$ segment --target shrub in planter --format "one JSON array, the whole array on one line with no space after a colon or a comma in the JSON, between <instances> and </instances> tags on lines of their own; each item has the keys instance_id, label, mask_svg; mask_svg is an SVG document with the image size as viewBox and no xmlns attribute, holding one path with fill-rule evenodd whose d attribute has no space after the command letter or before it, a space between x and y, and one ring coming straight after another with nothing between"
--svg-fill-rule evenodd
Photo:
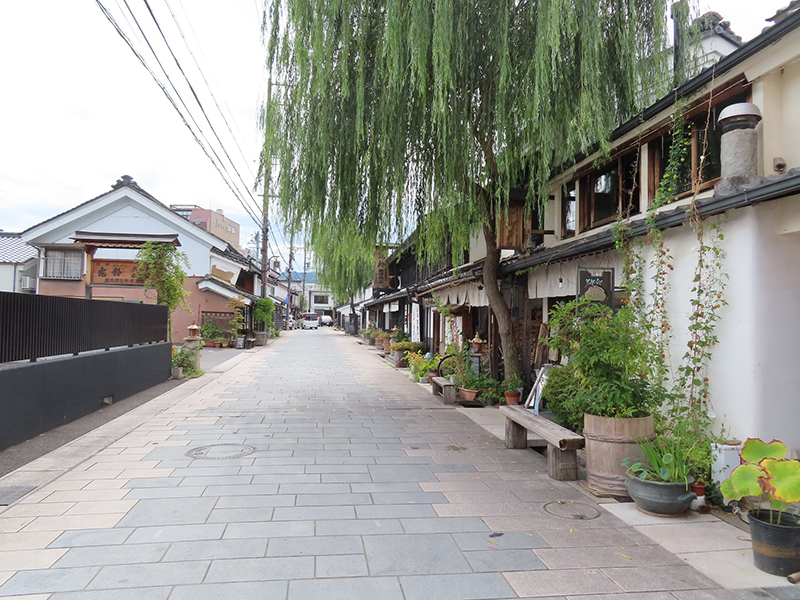
<instances>
[{"instance_id":1,"label":"shrub in planter","mask_svg":"<svg viewBox=\"0 0 800 600\"><path fill-rule=\"evenodd\" d=\"M417 353L421 352L424 348L424 344L421 342L399 341L401 342L396 342L391 345L392 351L397 352L408 352Z\"/></svg>"},{"instance_id":2,"label":"shrub in planter","mask_svg":"<svg viewBox=\"0 0 800 600\"><path fill-rule=\"evenodd\" d=\"M732 500L739 500L744 497L755 497L758 506L749 512L755 567L769 573L786 576L800 571L800 516L785 511L791 503L800 502L800 460L786 458L788 450L784 443L774 440L768 444L757 438L749 438L742 447L741 454L742 464L732 471L730 477L721 484L720 490L725 497ZM759 508L762 503L769 503L769 509Z\"/></svg>"},{"instance_id":3,"label":"shrub in planter","mask_svg":"<svg viewBox=\"0 0 800 600\"><path fill-rule=\"evenodd\" d=\"M569 360L569 370L565 373L552 372L546 388L548 395L559 398L565 412L573 417L583 412L583 434L586 439L587 459L587 484L597 491L614 495L628 495L624 484L625 470L620 463L626 456L638 460L643 457L635 439L654 436L653 414L668 396L663 379L656 370L658 350L638 323L631 309L624 307L615 312L606 306L583 297L555 308L550 317L551 335L546 341L550 347L561 351Z\"/></svg>"},{"instance_id":4,"label":"shrub in planter","mask_svg":"<svg viewBox=\"0 0 800 600\"><path fill-rule=\"evenodd\" d=\"M626 467L629 475L624 482L639 511L660 516L673 516L685 512L697 495L688 489L695 479L690 475L691 465L688 459L691 448L686 448L683 442L677 439L661 438L654 441L644 438L636 441L645 457L643 462L632 462L630 458L625 458L620 465Z\"/></svg>"},{"instance_id":5,"label":"shrub in planter","mask_svg":"<svg viewBox=\"0 0 800 600\"><path fill-rule=\"evenodd\" d=\"M519 377L515 376L505 382L503 389L503 393L506 403L510 405L519 404L524 384L522 380Z\"/></svg>"}]
</instances>

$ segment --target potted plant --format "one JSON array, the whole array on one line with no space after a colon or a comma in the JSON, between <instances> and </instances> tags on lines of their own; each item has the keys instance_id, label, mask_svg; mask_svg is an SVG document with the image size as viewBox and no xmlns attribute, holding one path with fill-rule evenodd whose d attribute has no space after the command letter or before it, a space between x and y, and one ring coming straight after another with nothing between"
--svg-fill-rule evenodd
<instances>
[{"instance_id":1,"label":"potted plant","mask_svg":"<svg viewBox=\"0 0 800 600\"><path fill-rule=\"evenodd\" d=\"M391 349L394 354L395 360L395 367L399 368L408 366L406 354L410 352L412 353L416 353L420 351L424 348L424 344L420 342L400 341L391 344Z\"/></svg>"},{"instance_id":2,"label":"potted plant","mask_svg":"<svg viewBox=\"0 0 800 600\"><path fill-rule=\"evenodd\" d=\"M653 441L646 438L638 439L637 444L645 458L644 462L633 462L627 457L621 462L621 466L626 467L629 475L625 480L627 490L639 510L648 514L659 516L673 516L684 513L697 495L688 489L695 479L690 474L691 465L687 458L692 449L687 450L681 440L661 437Z\"/></svg>"},{"instance_id":3,"label":"potted plant","mask_svg":"<svg viewBox=\"0 0 800 600\"><path fill-rule=\"evenodd\" d=\"M763 571L777 575L787 576L800 571L800 515L785 511L790 503L800 502L800 460L786 458L789 449L782 442L774 440L768 444L757 438L749 438L743 445L741 451L742 464L734 469L728 479L722 482L720 491L729 500L739 500L745 497L756 497L755 509L748 511L755 566ZM766 501L770 508L761 508Z\"/></svg>"},{"instance_id":4,"label":"potted plant","mask_svg":"<svg viewBox=\"0 0 800 600\"><path fill-rule=\"evenodd\" d=\"M521 390L524 384L522 380L517 376L513 376L509 380L505 382L503 393L505 400L508 405L515 405L519 404L522 392Z\"/></svg>"},{"instance_id":5,"label":"potted plant","mask_svg":"<svg viewBox=\"0 0 800 600\"><path fill-rule=\"evenodd\" d=\"M624 307L614 312L608 307L585 297L561 305L552 311L549 322L552 333L545 342L570 359L568 365L559 370L561 374L548 380L549 396L560 398L570 414L583 415L582 430L586 441L588 486L599 493L624 496L628 493L624 483L626 473L620 462L627 457L639 462L644 457L635 440L645 437L654 438L653 414L668 396L663 379L657 372L657 348L637 321L631 308Z\"/></svg>"},{"instance_id":6,"label":"potted plant","mask_svg":"<svg viewBox=\"0 0 800 600\"><path fill-rule=\"evenodd\" d=\"M269 337L269 331L271 328L267 325L272 323L275 310L274 302L269 298L259 298L255 306L253 313L253 319L254 323L263 327L264 331L255 331L255 345L260 346L265 345Z\"/></svg>"},{"instance_id":7,"label":"potted plant","mask_svg":"<svg viewBox=\"0 0 800 600\"><path fill-rule=\"evenodd\" d=\"M476 378L474 385L480 390L480 397L486 406L494 406L498 404L503 396L504 390L504 384L485 374L482 374Z\"/></svg>"},{"instance_id":8,"label":"potted plant","mask_svg":"<svg viewBox=\"0 0 800 600\"><path fill-rule=\"evenodd\" d=\"M371 347L376 345L376 340L381 332L378 330L370 329L368 330L369 334L368 343Z\"/></svg>"}]
</instances>

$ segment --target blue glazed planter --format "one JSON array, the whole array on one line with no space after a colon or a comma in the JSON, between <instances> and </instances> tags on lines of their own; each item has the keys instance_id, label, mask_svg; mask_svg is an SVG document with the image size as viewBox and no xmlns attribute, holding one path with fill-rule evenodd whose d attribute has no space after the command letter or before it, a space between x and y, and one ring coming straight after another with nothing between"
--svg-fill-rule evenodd
<instances>
[{"instance_id":1,"label":"blue glazed planter","mask_svg":"<svg viewBox=\"0 0 800 600\"><path fill-rule=\"evenodd\" d=\"M628 492L639 510L645 513L657 516L676 516L685 512L688 508L691 501L697 498L694 492L689 491L689 487L694 479L689 477L688 482L666 483L647 480L641 480L637 477L626 477L625 482Z\"/></svg>"}]
</instances>

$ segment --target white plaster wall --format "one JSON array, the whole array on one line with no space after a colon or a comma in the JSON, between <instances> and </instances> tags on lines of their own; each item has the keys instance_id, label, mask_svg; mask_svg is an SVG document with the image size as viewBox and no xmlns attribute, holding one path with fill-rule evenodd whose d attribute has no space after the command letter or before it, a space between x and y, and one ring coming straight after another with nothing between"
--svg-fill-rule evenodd
<instances>
[{"instance_id":1,"label":"white plaster wall","mask_svg":"<svg viewBox=\"0 0 800 600\"><path fill-rule=\"evenodd\" d=\"M728 275L724 297L729 304L720 310L717 331L719 342L715 347L709 369L711 409L719 427L724 427L728 436L742 439L753 436L786 441L791 448L800 449L800 369L796 368L800 360L800 273L796 267L800 260L800 234L778 235L780 205L783 200L737 210L708 221L719 225L725 237L723 268ZM673 336L667 361L673 370L678 367L687 347L691 291L698 248L697 236L688 225L665 231L663 240L674 258L668 306ZM646 258L652 258L652 252L645 251Z\"/></svg>"},{"instance_id":2,"label":"white plaster wall","mask_svg":"<svg viewBox=\"0 0 800 600\"><path fill-rule=\"evenodd\" d=\"M172 223L162 221L152 214L139 208L137 205L130 205L117 206L117 210L81 226L83 230L95 232L151 234L171 234L178 233L181 245L178 249L187 255L190 267L187 271L188 276L205 276L210 270L210 247L197 239L185 234L177 229ZM137 252L133 250L100 248L94 256L99 259L134 259Z\"/></svg>"},{"instance_id":3,"label":"white plaster wall","mask_svg":"<svg viewBox=\"0 0 800 600\"><path fill-rule=\"evenodd\" d=\"M3 263L4 264L0 264L0 291L12 292L18 290L15 286L15 265Z\"/></svg>"}]
</instances>

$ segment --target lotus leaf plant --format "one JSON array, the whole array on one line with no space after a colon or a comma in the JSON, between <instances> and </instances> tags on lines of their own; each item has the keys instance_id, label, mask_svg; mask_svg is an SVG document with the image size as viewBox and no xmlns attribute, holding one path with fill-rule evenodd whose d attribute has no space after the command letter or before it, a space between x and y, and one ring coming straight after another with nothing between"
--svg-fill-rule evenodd
<instances>
[{"instance_id":1,"label":"lotus leaf plant","mask_svg":"<svg viewBox=\"0 0 800 600\"><path fill-rule=\"evenodd\" d=\"M742 464L733 470L730 477L721 484L720 491L729 500L738 500L747 496L756 497L762 500L768 500L773 510L784 511L790 503L800 502L800 460L786 458L789 450L785 444L777 440L767 443L757 438L749 438L744 444L741 451Z\"/></svg>"}]
</instances>

